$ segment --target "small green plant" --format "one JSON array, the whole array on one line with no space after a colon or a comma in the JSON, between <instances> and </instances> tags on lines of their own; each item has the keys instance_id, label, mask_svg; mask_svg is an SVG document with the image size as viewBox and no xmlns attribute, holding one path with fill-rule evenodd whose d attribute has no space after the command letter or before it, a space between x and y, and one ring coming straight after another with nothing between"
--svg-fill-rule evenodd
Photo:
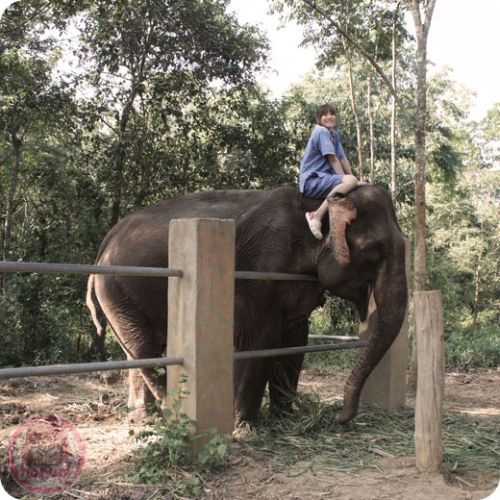
<instances>
[{"instance_id":1,"label":"small green plant","mask_svg":"<svg viewBox=\"0 0 500 500\"><path fill-rule=\"evenodd\" d=\"M229 436L220 435L214 428L204 434L193 434L197 423L181 411L183 401L189 395L187 391L181 390L174 399L171 408L161 409L160 401L155 402L157 417L153 427L136 433L132 430L130 434L145 445L138 452L139 469L136 475L137 481L155 484L172 482L172 487L177 493L194 497L199 496L203 490L204 474L223 468L226 464L229 451ZM186 378L181 378L181 384L186 382Z\"/></svg>"},{"instance_id":2,"label":"small green plant","mask_svg":"<svg viewBox=\"0 0 500 500\"><path fill-rule=\"evenodd\" d=\"M217 433L216 429L211 429L208 434L213 436L209 440L201 449L198 454L198 464L201 469L207 472L222 468L226 463L228 454L230 449L229 446L229 436L225 435L221 435Z\"/></svg>"}]
</instances>

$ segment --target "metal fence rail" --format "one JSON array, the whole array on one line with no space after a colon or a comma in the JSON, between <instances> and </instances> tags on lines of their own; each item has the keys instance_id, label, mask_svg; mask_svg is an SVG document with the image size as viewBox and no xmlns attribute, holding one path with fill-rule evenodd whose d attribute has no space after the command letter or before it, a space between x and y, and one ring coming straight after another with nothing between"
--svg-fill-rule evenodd
<instances>
[{"instance_id":1,"label":"metal fence rail","mask_svg":"<svg viewBox=\"0 0 500 500\"><path fill-rule=\"evenodd\" d=\"M337 343L331 344L313 345L272 349L251 351L244 351L236 352L234 356L235 360L240 360L271 357L290 355L307 353L349 349L356 348L361 348L367 346L367 341L354 341L356 342Z\"/></svg>"},{"instance_id":2,"label":"metal fence rail","mask_svg":"<svg viewBox=\"0 0 500 500\"><path fill-rule=\"evenodd\" d=\"M182 357L176 358L154 358L131 360L126 360L103 362L98 362L58 365L51 365L32 367L6 368L0 369L0 380L4 379L26 377L53 375L63 375L99 371L104 371L139 368L152 368L178 365L182 365L184 361Z\"/></svg>"},{"instance_id":3,"label":"metal fence rail","mask_svg":"<svg viewBox=\"0 0 500 500\"><path fill-rule=\"evenodd\" d=\"M51 365L32 367L6 368L0 369L0 380L13 378L30 377L53 375L63 375L99 371L104 371L139 368L150 368L163 367L177 365L182 365L184 361L182 357L176 358L155 358L132 360L126 360L103 362L84 363L61 365ZM251 351L242 351L234 353L234 361L242 360L273 357L307 353L349 349L366 347L367 341L358 340L348 342L340 343L313 345L282 348Z\"/></svg>"},{"instance_id":4,"label":"metal fence rail","mask_svg":"<svg viewBox=\"0 0 500 500\"><path fill-rule=\"evenodd\" d=\"M181 365L185 362L183 358L150 358L146 359L137 359L130 361L126 360L120 361L107 361L92 363L76 363L63 365L30 366L15 368L0 368L0 380L9 378L32 377L41 377L47 375L69 375L77 373L96 372L115 370L129 370L133 368L157 368L166 366ZM269 358L279 356L291 356L294 354L302 354L310 352L319 352L361 348L366 346L367 340L358 340L349 342L339 342L332 344L326 344L292 347L285 347L277 349L262 349L258 351L240 351L234 353L234 361L249 359L264 358Z\"/></svg>"},{"instance_id":5,"label":"metal fence rail","mask_svg":"<svg viewBox=\"0 0 500 500\"><path fill-rule=\"evenodd\" d=\"M69 264L20 262L0 261L0 272L16 272L54 274L72 274L87 275L91 274L141 276L152 277L183 277L183 271L179 269L175 269L151 267L120 266Z\"/></svg>"},{"instance_id":6,"label":"metal fence rail","mask_svg":"<svg viewBox=\"0 0 500 500\"><path fill-rule=\"evenodd\" d=\"M71 274L84 275L95 274L152 277L183 277L183 271L179 269L148 267L120 266L21 262L0 261L0 272L18 273ZM73 364L63 365L52 365L33 367L5 368L0 369L0 379L81 373L97 371L104 371L125 369L162 367L183 364L183 358L159 358ZM355 337L347 337L310 335L311 340L344 340L348 342L339 342L331 344L325 344L239 352L234 353L234 360L241 360L272 357L326 351L359 348L366 346L367 342ZM235 271L235 279L244 280L270 280L318 282L318 277L312 275L248 271Z\"/></svg>"},{"instance_id":7,"label":"metal fence rail","mask_svg":"<svg viewBox=\"0 0 500 500\"><path fill-rule=\"evenodd\" d=\"M235 279L248 280L265 280L288 281L301 281L318 282L318 277L313 275L280 273L272 272L239 271L235 271Z\"/></svg>"},{"instance_id":8,"label":"metal fence rail","mask_svg":"<svg viewBox=\"0 0 500 500\"><path fill-rule=\"evenodd\" d=\"M325 335L312 334L308 335L308 340L332 340L351 341L356 341L361 339L357 336L346 336L326 335Z\"/></svg>"},{"instance_id":9,"label":"metal fence rail","mask_svg":"<svg viewBox=\"0 0 500 500\"><path fill-rule=\"evenodd\" d=\"M146 276L147 277L183 277L183 270L177 269L150 267L120 266L110 265L95 265L73 264L47 263L21 262L0 261L0 272L6 272L15 273L19 272L26 273L63 274L70 274L87 275L91 274L108 275ZM290 281L303 281L318 282L317 276L301 274L293 274L269 272L243 271L235 271L235 278L241 280L267 280Z\"/></svg>"}]
</instances>

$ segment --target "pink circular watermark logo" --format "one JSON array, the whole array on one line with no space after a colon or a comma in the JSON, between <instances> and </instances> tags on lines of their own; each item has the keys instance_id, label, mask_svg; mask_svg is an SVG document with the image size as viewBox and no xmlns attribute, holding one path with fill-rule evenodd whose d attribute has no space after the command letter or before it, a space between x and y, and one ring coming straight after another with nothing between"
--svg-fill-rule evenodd
<instances>
[{"instance_id":1,"label":"pink circular watermark logo","mask_svg":"<svg viewBox=\"0 0 500 500\"><path fill-rule=\"evenodd\" d=\"M82 471L85 459L85 445L75 426L71 423L54 415L30 419L16 430L10 438L8 446L8 465L12 476L20 486L37 494L51 494L60 493L71 487L78 479Z\"/></svg>"}]
</instances>

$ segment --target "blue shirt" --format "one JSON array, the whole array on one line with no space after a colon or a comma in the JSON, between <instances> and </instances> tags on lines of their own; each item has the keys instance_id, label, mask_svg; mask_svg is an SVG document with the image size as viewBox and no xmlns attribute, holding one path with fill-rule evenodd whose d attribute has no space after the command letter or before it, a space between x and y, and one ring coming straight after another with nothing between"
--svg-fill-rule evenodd
<instances>
[{"instance_id":1,"label":"blue shirt","mask_svg":"<svg viewBox=\"0 0 500 500\"><path fill-rule=\"evenodd\" d=\"M340 162L346 158L340 139L339 133L335 130L329 131L327 128L320 125L316 125L313 130L305 151L300 167L300 176L299 189L302 194L306 180L314 174L323 173L330 174L334 173L327 157L329 155L336 155Z\"/></svg>"}]
</instances>

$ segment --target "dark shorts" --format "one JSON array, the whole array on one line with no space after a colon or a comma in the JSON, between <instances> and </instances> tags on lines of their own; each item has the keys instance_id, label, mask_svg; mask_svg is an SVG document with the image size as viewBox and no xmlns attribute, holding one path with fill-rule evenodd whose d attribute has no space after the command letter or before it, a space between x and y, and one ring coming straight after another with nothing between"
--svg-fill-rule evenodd
<instances>
[{"instance_id":1,"label":"dark shorts","mask_svg":"<svg viewBox=\"0 0 500 500\"><path fill-rule=\"evenodd\" d=\"M303 196L310 198L326 198L334 188L342 182L344 175L331 174L325 173L320 173L308 178L305 183L304 187Z\"/></svg>"}]
</instances>

